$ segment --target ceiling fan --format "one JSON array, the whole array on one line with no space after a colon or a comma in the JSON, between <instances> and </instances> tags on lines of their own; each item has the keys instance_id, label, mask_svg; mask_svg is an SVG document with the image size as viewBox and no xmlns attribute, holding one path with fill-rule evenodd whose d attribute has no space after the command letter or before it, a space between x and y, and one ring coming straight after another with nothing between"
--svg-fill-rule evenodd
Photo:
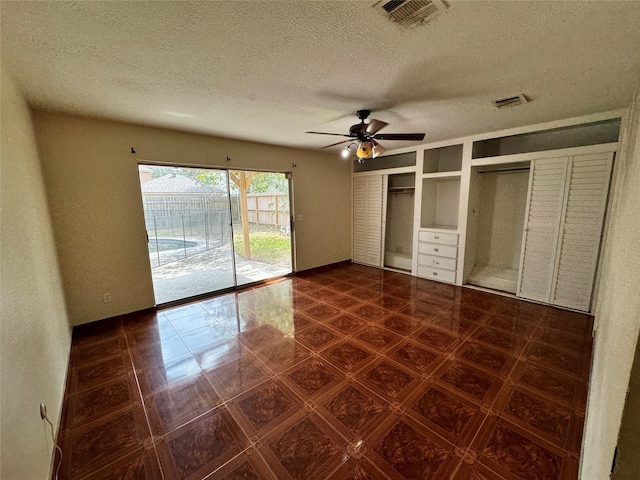
<instances>
[{"instance_id":1,"label":"ceiling fan","mask_svg":"<svg viewBox=\"0 0 640 480\"><path fill-rule=\"evenodd\" d=\"M343 134L309 131L304 133L307 133L347 137L349 139L322 147L320 148L327 148L346 143L351 143L342 151L342 155L345 159L353 152L352 147L357 146L356 154L358 158L358 163L363 163L366 158L374 158L387 151L375 140L391 140L420 141L424 139L425 133L386 134L378 132L387 126L388 123L375 119L371 119L367 124L365 121L371 113L370 110L357 110L356 115L361 122L349 127L349 134Z\"/></svg>"}]
</instances>

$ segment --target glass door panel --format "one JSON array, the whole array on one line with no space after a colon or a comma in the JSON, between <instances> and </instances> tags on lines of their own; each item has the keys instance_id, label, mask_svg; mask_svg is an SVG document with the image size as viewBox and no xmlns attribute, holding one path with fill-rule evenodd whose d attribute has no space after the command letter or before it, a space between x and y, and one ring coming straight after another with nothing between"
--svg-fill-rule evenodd
<instances>
[{"instance_id":1,"label":"glass door panel","mask_svg":"<svg viewBox=\"0 0 640 480\"><path fill-rule=\"evenodd\" d=\"M228 288L235 287L228 179L226 170L164 167L151 165L139 165L140 178L151 268L156 304L162 304Z\"/></svg>"},{"instance_id":2,"label":"glass door panel","mask_svg":"<svg viewBox=\"0 0 640 480\"><path fill-rule=\"evenodd\" d=\"M243 285L292 273L292 247L290 225L290 212L289 181L286 174L281 173L241 171L233 170L229 172L231 191L231 200L237 284Z\"/></svg>"}]
</instances>

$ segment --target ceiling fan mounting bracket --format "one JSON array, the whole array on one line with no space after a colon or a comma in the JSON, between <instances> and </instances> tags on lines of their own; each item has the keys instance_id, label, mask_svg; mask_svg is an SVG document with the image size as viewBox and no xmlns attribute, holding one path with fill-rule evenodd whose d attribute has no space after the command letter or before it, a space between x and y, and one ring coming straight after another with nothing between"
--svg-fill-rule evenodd
<instances>
[{"instance_id":1,"label":"ceiling fan mounting bracket","mask_svg":"<svg viewBox=\"0 0 640 480\"><path fill-rule=\"evenodd\" d=\"M364 121L370 115L371 111L369 110L362 109L355 112L357 117L362 121Z\"/></svg>"}]
</instances>

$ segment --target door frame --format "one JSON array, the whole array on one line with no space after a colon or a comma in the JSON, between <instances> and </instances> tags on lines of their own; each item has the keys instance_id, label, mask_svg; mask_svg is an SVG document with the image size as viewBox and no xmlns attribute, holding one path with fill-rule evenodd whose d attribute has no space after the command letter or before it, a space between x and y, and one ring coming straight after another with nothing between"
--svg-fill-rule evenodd
<instances>
[{"instance_id":1,"label":"door frame","mask_svg":"<svg viewBox=\"0 0 640 480\"><path fill-rule=\"evenodd\" d=\"M135 158L137 176L139 166L204 169L224 171L227 183L227 201L230 217L232 264L233 268L234 286L162 303L155 304L155 308L164 308L184 304L213 296L249 288L281 278L292 276L296 274L296 256L295 225L293 185L293 173L290 169L282 171L278 170L256 169L245 167L232 168L228 166L194 164L178 162L173 163ZM238 171L283 174L288 183L289 195L289 218L291 253L291 272L285 275L267 278L238 286L237 279L233 233L233 221L231 207L231 191L229 171ZM139 204L144 219L144 212L141 185L138 177L137 183L140 190L140 200ZM151 275L151 286L154 291L154 303L155 301L155 292ZM152 269L148 256L150 274ZM146 232L146 226L143 222L143 226ZM148 239L146 248L148 251Z\"/></svg>"}]
</instances>

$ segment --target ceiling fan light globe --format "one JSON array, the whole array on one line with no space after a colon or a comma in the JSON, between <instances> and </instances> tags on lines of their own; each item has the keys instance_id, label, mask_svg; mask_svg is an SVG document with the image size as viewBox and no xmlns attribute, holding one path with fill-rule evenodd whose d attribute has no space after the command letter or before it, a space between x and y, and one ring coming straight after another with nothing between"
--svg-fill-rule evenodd
<instances>
[{"instance_id":1,"label":"ceiling fan light globe","mask_svg":"<svg viewBox=\"0 0 640 480\"><path fill-rule=\"evenodd\" d=\"M343 159L347 159L351 153L351 150L348 148L350 147L344 147L341 152L341 156Z\"/></svg>"},{"instance_id":2,"label":"ceiling fan light globe","mask_svg":"<svg viewBox=\"0 0 640 480\"><path fill-rule=\"evenodd\" d=\"M372 147L371 143L367 142L362 142L359 146L357 150L356 154L359 159L363 159L370 158L372 155Z\"/></svg>"},{"instance_id":3,"label":"ceiling fan light globe","mask_svg":"<svg viewBox=\"0 0 640 480\"><path fill-rule=\"evenodd\" d=\"M374 158L375 158L382 154L387 150L379 144L377 144L372 147L373 157Z\"/></svg>"}]
</instances>

